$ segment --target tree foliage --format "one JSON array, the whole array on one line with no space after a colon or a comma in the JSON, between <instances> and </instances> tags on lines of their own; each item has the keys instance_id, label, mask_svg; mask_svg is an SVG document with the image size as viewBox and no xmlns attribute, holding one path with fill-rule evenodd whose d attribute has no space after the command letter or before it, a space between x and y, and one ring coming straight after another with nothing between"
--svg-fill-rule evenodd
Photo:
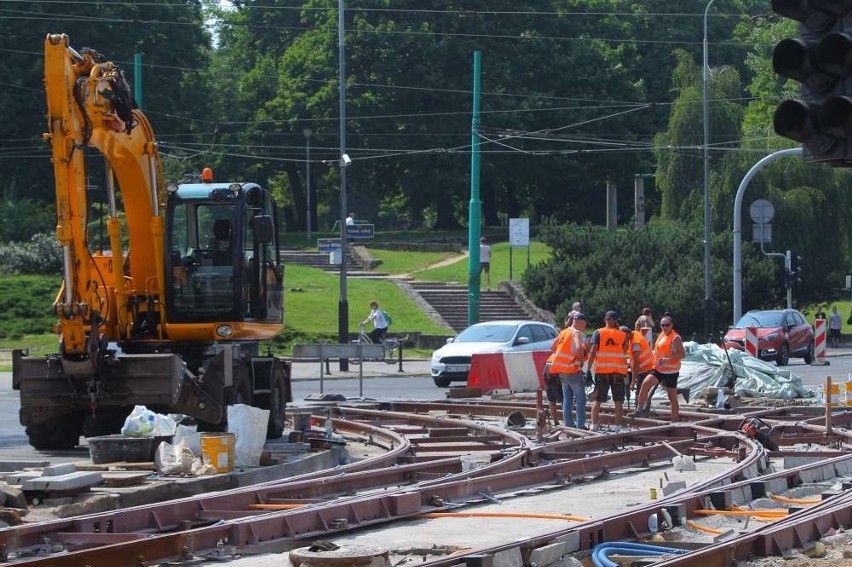
<instances>
[{"instance_id":1,"label":"tree foliage","mask_svg":"<svg viewBox=\"0 0 852 567\"><path fill-rule=\"evenodd\" d=\"M625 323L630 327L643 306L651 307L655 314L671 313L681 333L688 337L703 331L704 309L703 298L703 247L701 230L687 223L672 221L658 221L641 230L627 229L608 231L604 227L550 222L542 228L541 239L552 248L552 256L548 261L533 267L526 272L524 282L528 295L536 304L553 311L559 321L569 312L574 301L581 301L592 325L603 320L604 313L612 308L621 311ZM765 305L779 304L781 295L769 260L749 251L744 256L744 296L761 298ZM731 305L732 265L719 260L732 244L728 237L714 243L715 255L712 268L722 290L716 310L722 321L730 319Z\"/></svg>"}]
</instances>

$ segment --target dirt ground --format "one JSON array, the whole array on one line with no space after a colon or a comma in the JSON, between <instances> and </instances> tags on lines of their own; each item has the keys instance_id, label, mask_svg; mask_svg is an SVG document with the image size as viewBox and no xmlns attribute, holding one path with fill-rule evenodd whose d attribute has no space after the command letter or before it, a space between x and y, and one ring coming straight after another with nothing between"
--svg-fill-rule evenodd
<instances>
[{"instance_id":1,"label":"dirt ground","mask_svg":"<svg viewBox=\"0 0 852 567\"><path fill-rule=\"evenodd\" d=\"M810 545L805 549L796 549L782 557L770 557L751 560L739 563L737 567L775 567L781 565L785 567L852 567L852 530L845 530L823 537L820 541Z\"/></svg>"}]
</instances>

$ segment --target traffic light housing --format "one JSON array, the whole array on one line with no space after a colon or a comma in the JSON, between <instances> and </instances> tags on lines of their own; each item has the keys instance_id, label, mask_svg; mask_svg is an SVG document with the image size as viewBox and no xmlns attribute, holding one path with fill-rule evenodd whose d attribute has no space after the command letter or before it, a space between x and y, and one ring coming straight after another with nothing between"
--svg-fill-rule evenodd
<instances>
[{"instance_id":1,"label":"traffic light housing","mask_svg":"<svg viewBox=\"0 0 852 567\"><path fill-rule=\"evenodd\" d=\"M802 257L799 255L790 255L790 267L786 274L786 286L791 287L802 283L802 272L803 274Z\"/></svg>"},{"instance_id":2,"label":"traffic light housing","mask_svg":"<svg viewBox=\"0 0 852 567\"><path fill-rule=\"evenodd\" d=\"M852 167L852 19L852 0L771 0L774 13L799 21L799 37L785 39L778 43L773 52L773 68L777 74L801 82L801 96L797 99L783 101L775 111L773 122L775 133L802 143L804 159L810 162L825 162L837 167Z\"/></svg>"}]
</instances>

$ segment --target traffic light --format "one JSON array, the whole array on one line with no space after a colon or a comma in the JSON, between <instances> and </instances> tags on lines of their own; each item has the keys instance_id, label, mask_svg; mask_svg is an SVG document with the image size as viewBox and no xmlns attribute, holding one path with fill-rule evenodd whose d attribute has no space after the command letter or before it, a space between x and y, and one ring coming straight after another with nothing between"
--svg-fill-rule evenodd
<instances>
[{"instance_id":1,"label":"traffic light","mask_svg":"<svg viewBox=\"0 0 852 567\"><path fill-rule=\"evenodd\" d=\"M800 99L782 101L775 112L773 121L776 133L802 143L804 159L810 162L825 162L837 167L852 167L852 22L848 17L852 11L852 0L771 0L774 13L799 21L799 37L785 39L778 43L773 52L773 68L777 74L802 83Z\"/></svg>"},{"instance_id":2,"label":"traffic light","mask_svg":"<svg viewBox=\"0 0 852 567\"><path fill-rule=\"evenodd\" d=\"M790 258L790 267L786 274L786 286L791 287L802 283L802 272L803 274L802 257L799 255L792 255Z\"/></svg>"}]
</instances>

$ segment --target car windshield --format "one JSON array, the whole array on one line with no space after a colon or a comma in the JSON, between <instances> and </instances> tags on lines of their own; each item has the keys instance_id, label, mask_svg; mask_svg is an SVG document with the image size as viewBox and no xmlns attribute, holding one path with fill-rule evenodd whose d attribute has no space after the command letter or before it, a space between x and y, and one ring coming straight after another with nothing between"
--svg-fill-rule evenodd
<instances>
[{"instance_id":1,"label":"car windshield","mask_svg":"<svg viewBox=\"0 0 852 567\"><path fill-rule=\"evenodd\" d=\"M765 312L745 313L734 327L739 328L744 328L749 326L762 327L779 327L783 326L783 312L769 311Z\"/></svg>"},{"instance_id":2,"label":"car windshield","mask_svg":"<svg viewBox=\"0 0 852 567\"><path fill-rule=\"evenodd\" d=\"M488 342L499 343L508 342L512 337L516 328L515 326L499 325L477 325L468 328L458 335L453 342L460 343Z\"/></svg>"}]
</instances>

